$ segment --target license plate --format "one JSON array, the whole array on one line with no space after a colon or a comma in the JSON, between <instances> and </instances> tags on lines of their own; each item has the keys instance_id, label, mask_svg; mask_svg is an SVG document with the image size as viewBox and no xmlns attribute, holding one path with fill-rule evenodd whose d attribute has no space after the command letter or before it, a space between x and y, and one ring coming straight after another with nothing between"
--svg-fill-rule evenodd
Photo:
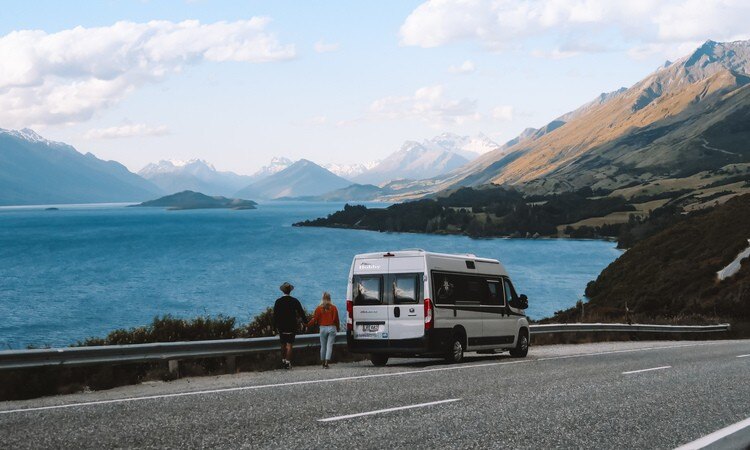
<instances>
[{"instance_id":1,"label":"license plate","mask_svg":"<svg viewBox=\"0 0 750 450\"><path fill-rule=\"evenodd\" d=\"M375 324L365 324L367 325L362 325L362 328L364 332L375 332L379 331L379 325Z\"/></svg>"}]
</instances>

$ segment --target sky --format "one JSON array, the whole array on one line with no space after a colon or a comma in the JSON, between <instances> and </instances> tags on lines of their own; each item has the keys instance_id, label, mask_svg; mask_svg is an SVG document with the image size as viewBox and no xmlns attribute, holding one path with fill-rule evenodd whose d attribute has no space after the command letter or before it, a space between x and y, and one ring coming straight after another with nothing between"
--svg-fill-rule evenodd
<instances>
[{"instance_id":1,"label":"sky","mask_svg":"<svg viewBox=\"0 0 750 450\"><path fill-rule=\"evenodd\" d=\"M309 159L318 163L361 163L381 159L398 150L404 141L428 139L445 131L470 136L482 133L501 144L528 127L539 127L603 93L632 85L665 62L688 54L706 40L729 41L750 38L746 18L750 16L750 2L730 0L579 0L281 1L136 0L82 1L3 1L0 21L0 129L32 128L47 138L72 144L80 151L121 162L134 172L159 159L205 159L219 169L251 174L277 156Z\"/></svg>"}]
</instances>

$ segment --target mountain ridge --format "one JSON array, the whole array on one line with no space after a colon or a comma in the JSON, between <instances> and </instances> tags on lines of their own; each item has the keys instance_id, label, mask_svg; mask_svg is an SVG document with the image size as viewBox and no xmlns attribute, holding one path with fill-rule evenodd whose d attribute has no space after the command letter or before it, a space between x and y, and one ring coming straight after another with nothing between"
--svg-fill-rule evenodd
<instances>
[{"instance_id":1,"label":"mountain ridge","mask_svg":"<svg viewBox=\"0 0 750 450\"><path fill-rule=\"evenodd\" d=\"M115 161L104 161L89 153L84 154L67 144L47 140L32 130L26 128L21 130L12 130L0 129L0 204L9 205L91 203L141 201L162 193L160 189L152 183L131 172L123 165Z\"/></svg>"}]
</instances>

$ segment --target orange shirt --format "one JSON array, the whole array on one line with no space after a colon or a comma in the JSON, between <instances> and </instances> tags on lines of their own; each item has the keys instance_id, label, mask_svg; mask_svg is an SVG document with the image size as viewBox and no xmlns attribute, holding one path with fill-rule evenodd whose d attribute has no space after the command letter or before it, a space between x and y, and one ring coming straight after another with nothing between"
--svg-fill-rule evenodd
<instances>
[{"instance_id":1,"label":"orange shirt","mask_svg":"<svg viewBox=\"0 0 750 450\"><path fill-rule=\"evenodd\" d=\"M312 318L308 324L308 326L312 326L316 324L320 326L335 326L339 330L340 325L338 311L335 305L331 304L327 310L322 307L324 306L318 306L315 310Z\"/></svg>"}]
</instances>

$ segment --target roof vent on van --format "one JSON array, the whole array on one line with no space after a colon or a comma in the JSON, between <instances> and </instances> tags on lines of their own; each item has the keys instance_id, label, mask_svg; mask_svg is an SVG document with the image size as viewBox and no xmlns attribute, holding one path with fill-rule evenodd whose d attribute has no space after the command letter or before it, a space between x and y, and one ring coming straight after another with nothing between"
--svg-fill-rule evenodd
<instances>
[{"instance_id":1,"label":"roof vent on van","mask_svg":"<svg viewBox=\"0 0 750 450\"><path fill-rule=\"evenodd\" d=\"M384 254L383 257L393 257L396 255L390 252L388 252Z\"/></svg>"}]
</instances>

